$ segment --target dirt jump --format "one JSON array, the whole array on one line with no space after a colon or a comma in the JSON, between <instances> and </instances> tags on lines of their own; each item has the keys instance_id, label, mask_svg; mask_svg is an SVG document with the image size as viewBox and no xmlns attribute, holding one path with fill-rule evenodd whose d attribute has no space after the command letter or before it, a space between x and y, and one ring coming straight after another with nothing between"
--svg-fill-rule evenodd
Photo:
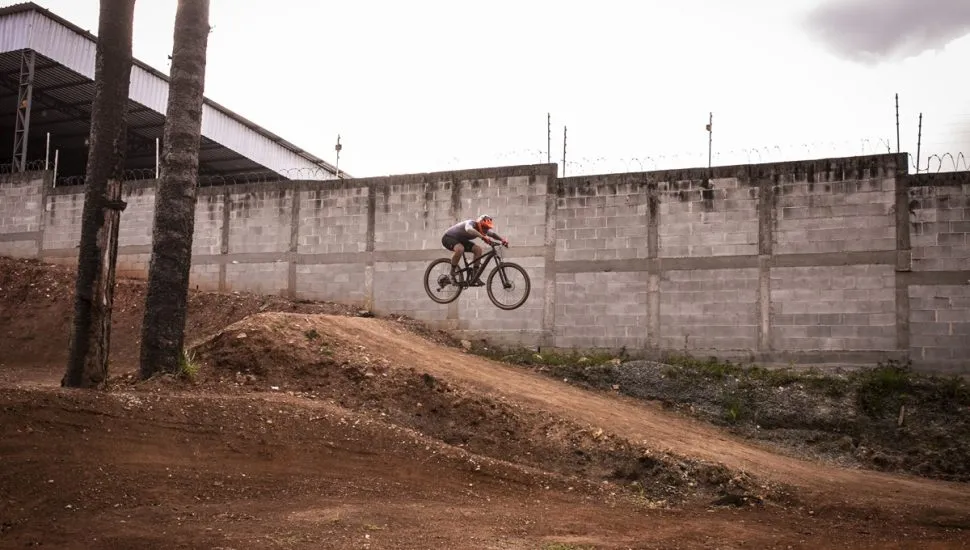
<instances>
[{"instance_id":1,"label":"dirt jump","mask_svg":"<svg viewBox=\"0 0 970 550\"><path fill-rule=\"evenodd\" d=\"M839 466L766 447L652 402L580 388L520 367L479 357L444 335L398 315L376 317L350 306L289 301L278 297L192 292L188 328L192 373L140 382L135 378L144 286L141 281L119 280L113 325L111 379L107 389L96 391L61 389L72 302L72 270L0 258L0 548L376 548L591 549L652 548L970 548L970 485L963 483Z\"/></svg>"}]
</instances>

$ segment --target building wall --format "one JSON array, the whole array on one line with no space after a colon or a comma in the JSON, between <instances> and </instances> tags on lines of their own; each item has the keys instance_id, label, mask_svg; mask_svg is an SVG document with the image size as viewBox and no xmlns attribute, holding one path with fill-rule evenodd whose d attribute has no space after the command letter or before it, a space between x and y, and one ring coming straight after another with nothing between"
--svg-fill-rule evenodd
<instances>
[{"instance_id":1,"label":"building wall","mask_svg":"<svg viewBox=\"0 0 970 550\"><path fill-rule=\"evenodd\" d=\"M558 178L553 164L336 181L226 186L200 189L196 215L191 284L200 289L255 292L351 303L377 311L406 314L469 337L546 348L609 348L649 354L678 352L735 357L771 363L866 363L909 356L921 368L970 372L970 215L970 173L908 176L904 156L880 156L675 171ZM525 306L511 313L492 306L483 288L469 290L450 306L433 303L423 289L424 270L431 260L447 255L439 240L447 226L482 212L490 213L512 244L506 257L526 267L531 277L531 296ZM0 183L0 254L74 263L84 196L75 188L49 189L40 175ZM145 276L150 252L154 182L127 183L119 246L119 274Z\"/></svg>"}]
</instances>

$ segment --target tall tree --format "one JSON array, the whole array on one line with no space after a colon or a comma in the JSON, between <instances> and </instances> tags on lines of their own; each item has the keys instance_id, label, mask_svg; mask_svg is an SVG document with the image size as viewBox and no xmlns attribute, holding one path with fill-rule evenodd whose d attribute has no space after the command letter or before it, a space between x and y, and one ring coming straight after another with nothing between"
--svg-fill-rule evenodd
<instances>
[{"instance_id":1,"label":"tall tree","mask_svg":"<svg viewBox=\"0 0 970 550\"><path fill-rule=\"evenodd\" d=\"M92 388L101 386L107 378L111 321L120 213L126 207L121 197L126 148L127 109L132 57L133 20L135 0L101 0L96 51L95 88L90 126L85 198L83 208L75 292L73 325L66 373L61 382L63 386Z\"/></svg>"},{"instance_id":2,"label":"tall tree","mask_svg":"<svg viewBox=\"0 0 970 550\"><path fill-rule=\"evenodd\" d=\"M158 372L177 372L183 347L198 178L199 153L207 45L209 32L209 0L179 0L176 12L167 114L164 130L164 147L154 213L153 237L140 354L140 376L147 379Z\"/></svg>"}]
</instances>

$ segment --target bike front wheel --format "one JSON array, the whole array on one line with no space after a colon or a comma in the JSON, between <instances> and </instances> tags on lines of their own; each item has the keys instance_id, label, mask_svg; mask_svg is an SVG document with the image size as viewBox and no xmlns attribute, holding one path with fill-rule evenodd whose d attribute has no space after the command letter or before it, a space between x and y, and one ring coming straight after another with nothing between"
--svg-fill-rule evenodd
<instances>
[{"instance_id":1,"label":"bike front wheel","mask_svg":"<svg viewBox=\"0 0 970 550\"><path fill-rule=\"evenodd\" d=\"M523 305L528 299L531 288L531 281L525 269L518 264L510 263L503 263L491 271L487 280L487 292L490 299L496 307L505 310L513 310Z\"/></svg>"},{"instance_id":2,"label":"bike front wheel","mask_svg":"<svg viewBox=\"0 0 970 550\"><path fill-rule=\"evenodd\" d=\"M431 262L426 270L424 280L424 287L429 297L434 301L440 304L447 304L453 302L462 293L462 287L455 285L450 276L451 272L451 263L450 259L444 258L440 258Z\"/></svg>"}]
</instances>

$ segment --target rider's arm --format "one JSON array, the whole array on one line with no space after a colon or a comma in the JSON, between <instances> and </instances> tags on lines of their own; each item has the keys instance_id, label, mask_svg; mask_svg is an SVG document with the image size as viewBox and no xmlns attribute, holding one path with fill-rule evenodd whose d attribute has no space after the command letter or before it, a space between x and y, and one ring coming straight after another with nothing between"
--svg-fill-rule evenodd
<instances>
[{"instance_id":1,"label":"rider's arm","mask_svg":"<svg viewBox=\"0 0 970 550\"><path fill-rule=\"evenodd\" d=\"M465 230L468 234L473 235L486 241L488 240L486 236L481 233L475 228L474 224L470 222L466 222L465 226Z\"/></svg>"},{"instance_id":2,"label":"rider's arm","mask_svg":"<svg viewBox=\"0 0 970 550\"><path fill-rule=\"evenodd\" d=\"M488 236L493 238L505 245L508 246L508 240L500 235L496 232L493 230L489 230L488 232Z\"/></svg>"}]
</instances>

